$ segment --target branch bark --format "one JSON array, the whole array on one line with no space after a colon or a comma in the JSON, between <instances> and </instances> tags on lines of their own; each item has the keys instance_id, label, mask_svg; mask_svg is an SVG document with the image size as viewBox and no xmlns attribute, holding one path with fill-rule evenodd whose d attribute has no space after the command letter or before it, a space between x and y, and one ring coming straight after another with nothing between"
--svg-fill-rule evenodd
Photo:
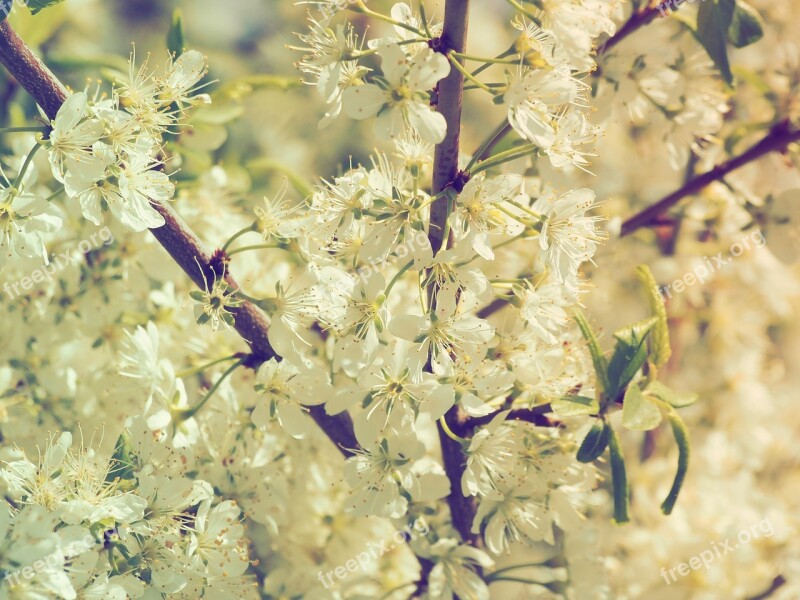
<instances>
[{"instance_id":1,"label":"branch bark","mask_svg":"<svg viewBox=\"0 0 800 600\"><path fill-rule=\"evenodd\" d=\"M459 69L451 68L449 75L439 83L438 98L438 110L445 118L447 125L446 138L435 147L433 174L432 194L436 195L453 185L459 171L458 167L464 78ZM476 507L474 499L465 497L461 491L461 481L466 459L460 443L450 438L441 425L437 423L445 472L451 484L451 491L448 500L453 524L466 542L479 546L479 537L471 532ZM446 0L442 35L440 39L441 52L446 54L451 51L463 53L465 49L468 24L469 0ZM434 252L441 248L450 208L446 198L432 203L428 236ZM460 408L456 405L443 417L448 424L460 421L462 417ZM434 310L435 290L429 290L430 310Z\"/></svg>"},{"instance_id":2,"label":"branch bark","mask_svg":"<svg viewBox=\"0 0 800 600\"><path fill-rule=\"evenodd\" d=\"M31 50L17 34L7 20L0 23L0 61L7 70L40 106L49 119L53 120L68 95L67 90L46 66ZM149 230L175 261L199 288L205 288L206 282L223 276L232 289L240 289L226 268L223 274L222 263L208 252L198 237L169 205L151 201L152 206L165 218L165 225ZM253 359L247 365L254 368L270 358L280 359L271 346L268 339L269 322L265 314L248 300L234 310L235 328L251 349ZM309 409L310 415L346 458L352 455L352 450L359 447L353 432L352 422L347 412L332 416L327 414L322 406L314 406Z\"/></svg>"},{"instance_id":3,"label":"branch bark","mask_svg":"<svg viewBox=\"0 0 800 600\"><path fill-rule=\"evenodd\" d=\"M621 227L620 236L623 237L658 220L662 214L686 197L698 192L713 182L720 180L732 172L772 152L783 152L791 143L800 141L800 130L793 127L786 121L782 121L773 127L767 135L743 153L715 167L709 171L692 178L679 189L626 220Z\"/></svg>"}]
</instances>

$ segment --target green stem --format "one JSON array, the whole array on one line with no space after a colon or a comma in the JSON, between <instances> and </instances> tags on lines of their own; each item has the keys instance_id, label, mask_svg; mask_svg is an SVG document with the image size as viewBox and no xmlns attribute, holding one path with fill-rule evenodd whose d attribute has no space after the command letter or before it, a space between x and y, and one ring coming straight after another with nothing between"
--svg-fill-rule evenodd
<instances>
[{"instance_id":1,"label":"green stem","mask_svg":"<svg viewBox=\"0 0 800 600\"><path fill-rule=\"evenodd\" d=\"M492 64L517 64L517 61L513 60L513 59L482 57L460 53L452 52L458 58L475 62L480 62Z\"/></svg>"},{"instance_id":2,"label":"green stem","mask_svg":"<svg viewBox=\"0 0 800 600\"><path fill-rule=\"evenodd\" d=\"M456 57L456 53L452 51L448 52L447 56L453 66L468 80L478 87L488 92L494 96L498 93L489 86L481 82L462 66Z\"/></svg>"},{"instance_id":3,"label":"green stem","mask_svg":"<svg viewBox=\"0 0 800 600\"><path fill-rule=\"evenodd\" d=\"M388 285L385 290L384 294L387 298L393 287L402 276L404 274L413 266L414 262L412 259L397 272Z\"/></svg>"},{"instance_id":4,"label":"green stem","mask_svg":"<svg viewBox=\"0 0 800 600\"><path fill-rule=\"evenodd\" d=\"M512 129L509 123L505 119L484 141L475 153L465 169L468 173L477 161L484 160L489 151Z\"/></svg>"},{"instance_id":5,"label":"green stem","mask_svg":"<svg viewBox=\"0 0 800 600\"><path fill-rule=\"evenodd\" d=\"M181 420L185 421L194 416L208 401L212 397L223 381L235 371L243 363L243 359L239 359L224 372L208 391L201 401L194 406L181 412L180 415Z\"/></svg>"},{"instance_id":6,"label":"green stem","mask_svg":"<svg viewBox=\"0 0 800 600\"><path fill-rule=\"evenodd\" d=\"M535 23L541 27L541 20L518 2L515 0L507 0L508 3L529 18Z\"/></svg>"},{"instance_id":7,"label":"green stem","mask_svg":"<svg viewBox=\"0 0 800 600\"><path fill-rule=\"evenodd\" d=\"M43 145L37 142L28 154L15 181L13 185L15 189L19 190L23 179L26 172L29 166L36 154Z\"/></svg>"},{"instance_id":8,"label":"green stem","mask_svg":"<svg viewBox=\"0 0 800 600\"><path fill-rule=\"evenodd\" d=\"M491 158L481 162L476 166L472 172L473 176L478 173L497 166L504 163L521 158L534 150L538 147L536 144L528 144L494 155Z\"/></svg>"},{"instance_id":9,"label":"green stem","mask_svg":"<svg viewBox=\"0 0 800 600\"><path fill-rule=\"evenodd\" d=\"M253 245L241 247L233 250L227 253L229 257L239 253L251 250L264 249L279 249L283 247L282 245L278 244L256 244L258 245Z\"/></svg>"},{"instance_id":10,"label":"green stem","mask_svg":"<svg viewBox=\"0 0 800 600\"><path fill-rule=\"evenodd\" d=\"M256 231L257 223L255 222L247 227L240 230L233 234L233 236L226 241L221 250L225 252L228 248L235 240L244 235L252 231Z\"/></svg>"},{"instance_id":11,"label":"green stem","mask_svg":"<svg viewBox=\"0 0 800 600\"><path fill-rule=\"evenodd\" d=\"M454 433L447 423L444 417L441 417L438 421L442 429L449 438L456 442L462 445L466 445L469 441L459 436Z\"/></svg>"},{"instance_id":12,"label":"green stem","mask_svg":"<svg viewBox=\"0 0 800 600\"><path fill-rule=\"evenodd\" d=\"M203 371L217 364L231 360L236 358L236 355L231 355L226 357L220 358L199 366L183 370L176 373L176 377L184 378L195 374Z\"/></svg>"},{"instance_id":13,"label":"green stem","mask_svg":"<svg viewBox=\"0 0 800 600\"><path fill-rule=\"evenodd\" d=\"M425 37L425 32L403 22L397 21L386 15L373 11L366 7L363 0L359 0L348 6L350 11L366 15L412 32L422 37Z\"/></svg>"}]
</instances>

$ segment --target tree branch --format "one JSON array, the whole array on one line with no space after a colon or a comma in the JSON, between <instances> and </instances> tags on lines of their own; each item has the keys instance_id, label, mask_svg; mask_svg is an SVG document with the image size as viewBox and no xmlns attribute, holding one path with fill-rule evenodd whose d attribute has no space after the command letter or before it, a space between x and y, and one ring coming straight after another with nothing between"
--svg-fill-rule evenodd
<instances>
[{"instance_id":1,"label":"tree branch","mask_svg":"<svg viewBox=\"0 0 800 600\"><path fill-rule=\"evenodd\" d=\"M540 427L562 427L562 423L545 415L554 411L549 403L528 409L514 409L509 412L506 420L518 420L528 422ZM482 417L469 417L460 422L455 424L454 432L459 435L467 436L471 435L471 430L476 427L485 425L491 422L502 411L498 411Z\"/></svg>"},{"instance_id":2,"label":"tree branch","mask_svg":"<svg viewBox=\"0 0 800 600\"><path fill-rule=\"evenodd\" d=\"M452 68L448 76L439 83L437 110L446 118L447 130L445 138L435 149L433 171L432 194L436 195L453 185L458 175L458 165L464 78L458 69ZM474 499L465 497L461 491L461 480L465 467L465 456L460 444L448 436L441 424L437 423L445 472L452 486L448 500L453 524L465 541L479 546L479 537L471 533L472 523L476 510ZM446 0L442 36L436 43L437 50L445 54L451 51L463 53L465 49L468 24L469 0ZM441 248L450 208L448 202L439 201L432 204L430 217L428 237L434 252ZM456 405L443 417L447 423L456 422L462 418L460 407ZM430 310L434 310L435 289L428 289L428 296L431 300Z\"/></svg>"},{"instance_id":3,"label":"tree branch","mask_svg":"<svg viewBox=\"0 0 800 600\"><path fill-rule=\"evenodd\" d=\"M773 152L783 152L791 143L800 141L800 130L792 127L788 121L782 121L773 127L765 137L743 153L715 167L707 172L692 178L679 189L626 220L621 227L620 236L623 237L642 227L650 225L660 217L663 213L686 197L696 193L710 184L723 178L730 173L745 165Z\"/></svg>"},{"instance_id":4,"label":"tree branch","mask_svg":"<svg viewBox=\"0 0 800 600\"><path fill-rule=\"evenodd\" d=\"M602 55L610 50L637 30L653 21L661 12L658 7L660 3L651 1L650 5L639 11L635 11L624 25L597 50L597 56Z\"/></svg>"},{"instance_id":5,"label":"tree branch","mask_svg":"<svg viewBox=\"0 0 800 600\"><path fill-rule=\"evenodd\" d=\"M224 255L216 254L210 255L196 235L169 205L151 201L152 206L164 217L165 225L150 231L176 262L198 287L205 288L206 281L211 282L223 276L232 289L240 288L224 267ZM69 93L61 83L16 33L7 21L0 22L0 62L37 103L52 121ZM251 349L254 358L246 364L252 368L271 358L281 359L271 347L268 338L269 323L265 314L250 302L246 301L239 307L232 309L235 319L235 328ZM353 431L352 421L347 413L331 416L320 406L309 407L309 413L346 458L358 447Z\"/></svg>"}]
</instances>

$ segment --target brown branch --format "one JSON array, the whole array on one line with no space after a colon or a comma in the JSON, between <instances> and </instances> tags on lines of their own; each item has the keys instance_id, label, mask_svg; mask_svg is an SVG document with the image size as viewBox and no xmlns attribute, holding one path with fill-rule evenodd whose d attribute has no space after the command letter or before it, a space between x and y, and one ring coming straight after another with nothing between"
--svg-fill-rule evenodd
<instances>
[{"instance_id":1,"label":"brown branch","mask_svg":"<svg viewBox=\"0 0 800 600\"><path fill-rule=\"evenodd\" d=\"M623 237L642 227L650 225L660 218L662 214L686 197L698 192L713 182L721 179L739 168L773 152L784 152L791 143L800 141L800 130L793 127L786 121L782 121L773 127L765 137L743 153L717 166L705 173L694 177L679 189L623 222L619 236Z\"/></svg>"},{"instance_id":2,"label":"brown branch","mask_svg":"<svg viewBox=\"0 0 800 600\"><path fill-rule=\"evenodd\" d=\"M458 165L464 78L458 69L452 67L448 76L439 83L437 110L444 116L447 126L445 139L435 147L432 188L432 194L436 195L453 185L459 174ZM452 486L448 500L453 524L465 541L479 546L480 540L471 530L476 508L474 499L465 497L461 491L461 480L465 467L466 458L460 444L448 436L441 424L437 423L445 472ZM446 55L451 51L463 53L465 48L468 23L469 0L446 0L442 35L433 47ZM449 204L445 201L432 203L428 236L434 252L441 248L446 224L449 214ZM460 406L454 405L444 417L447 423L458 422L462 417ZM434 309L435 289L429 289L430 310Z\"/></svg>"},{"instance_id":3,"label":"brown branch","mask_svg":"<svg viewBox=\"0 0 800 600\"><path fill-rule=\"evenodd\" d=\"M7 21L0 22L0 62L37 103L52 121L69 93L63 85L15 32ZM239 289L238 285L222 266L224 261L210 254L196 235L169 205L152 201L152 206L164 217L165 225L150 230L169 254L198 287L205 288L206 283L223 276L232 289ZM235 329L250 347L254 358L246 364L254 368L270 358L280 359L271 346L268 339L269 322L265 314L250 302L246 302L232 311L235 318ZM310 414L346 458L358 447L353 431L352 421L346 412L330 417L320 405L309 408Z\"/></svg>"},{"instance_id":4,"label":"brown branch","mask_svg":"<svg viewBox=\"0 0 800 600\"><path fill-rule=\"evenodd\" d=\"M563 427L562 423L547 416L547 414L553 412L552 408L550 404L545 404L529 409L514 409L509 412L506 420L518 420L528 422L540 427ZM474 428L489 424L501 411L497 411L488 415L479 417L468 417L459 422L454 423L455 427L453 431L459 435L470 436Z\"/></svg>"},{"instance_id":5,"label":"brown branch","mask_svg":"<svg viewBox=\"0 0 800 600\"><path fill-rule=\"evenodd\" d=\"M650 5L641 10L635 11L624 25L597 50L597 56L606 53L633 33L639 29L653 21L661 12L657 1L654 5L651 1Z\"/></svg>"}]
</instances>

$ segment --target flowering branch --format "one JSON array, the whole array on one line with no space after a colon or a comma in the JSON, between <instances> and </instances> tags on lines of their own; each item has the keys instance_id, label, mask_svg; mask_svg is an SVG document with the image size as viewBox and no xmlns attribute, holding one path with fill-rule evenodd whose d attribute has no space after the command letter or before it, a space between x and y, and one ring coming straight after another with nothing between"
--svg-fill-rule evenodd
<instances>
[{"instance_id":1,"label":"flowering branch","mask_svg":"<svg viewBox=\"0 0 800 600\"><path fill-rule=\"evenodd\" d=\"M164 217L165 225L150 230L159 242L182 269L198 287L204 288L207 282L222 277L232 289L239 289L238 285L225 268L226 256L222 253L209 254L197 236L170 206L151 200L152 207ZM16 33L7 20L0 24L0 62L37 103L49 119L53 120L69 94L61 83ZM253 355L244 364L252 368L271 358L280 358L271 347L268 338L269 319L257 307L248 301L244 301L241 305L229 308L235 319L235 329L248 344ZM345 412L335 416L329 416L321 406L309 407L309 413L345 456L350 456L358 444L355 438L350 417Z\"/></svg>"},{"instance_id":2,"label":"flowering branch","mask_svg":"<svg viewBox=\"0 0 800 600\"><path fill-rule=\"evenodd\" d=\"M460 69L453 68L439 84L437 111L445 117L447 128L445 139L435 147L432 187L432 194L436 195L451 187L457 187L464 76ZM453 524L464 540L477 544L478 538L471 531L472 523L476 510L474 501L462 495L460 483L465 465L465 457L460 443L449 437L442 424L437 423L444 466L446 474L451 483L451 490L448 499ZM446 54L451 52L464 53L468 24L469 0L446 0L442 35L436 42L436 49ZM429 240L433 249L441 249L450 208L449 203L440 201L432 204L430 217ZM447 424L461 420L461 410L457 405L448 411L444 418ZM435 289L429 289L429 297L434 299Z\"/></svg>"},{"instance_id":3,"label":"flowering branch","mask_svg":"<svg viewBox=\"0 0 800 600\"><path fill-rule=\"evenodd\" d=\"M686 197L698 192L713 182L720 180L732 172L772 152L783 152L792 143L800 141L800 129L795 128L787 121L782 121L775 125L765 137L743 153L717 166L709 171L691 179L679 189L625 221L621 226L620 236L624 237L642 227L652 224L660 215Z\"/></svg>"}]
</instances>

